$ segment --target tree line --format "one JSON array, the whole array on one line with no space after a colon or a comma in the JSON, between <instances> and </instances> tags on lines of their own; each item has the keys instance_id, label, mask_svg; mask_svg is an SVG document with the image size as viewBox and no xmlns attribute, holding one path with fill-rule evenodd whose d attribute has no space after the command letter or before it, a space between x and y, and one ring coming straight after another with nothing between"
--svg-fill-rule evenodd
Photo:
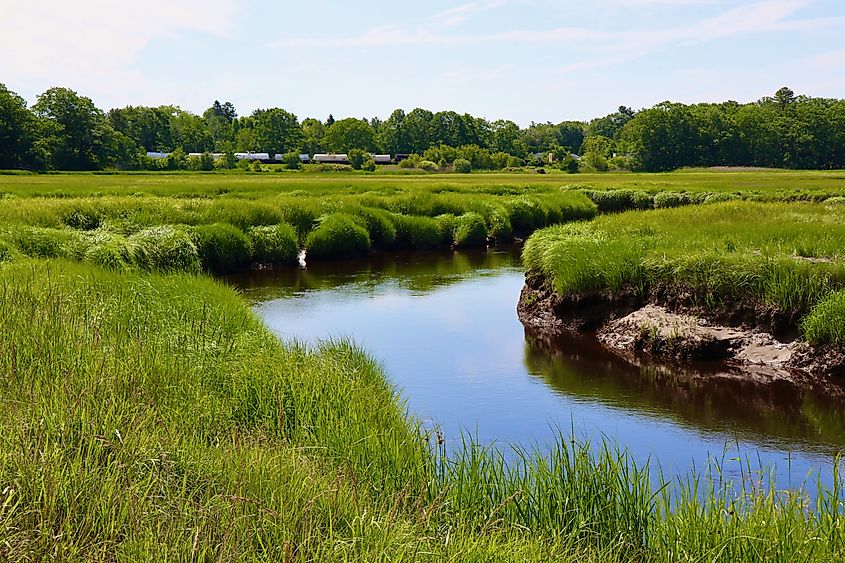
<instances>
[{"instance_id":1,"label":"tree line","mask_svg":"<svg viewBox=\"0 0 845 563\"><path fill-rule=\"evenodd\" d=\"M327 153L369 152L418 155L416 160L479 169L493 169L530 164L553 164L571 172L618 169L665 171L687 166L743 166L814 169L845 168L845 100L796 96L788 87L752 103L686 104L666 102L638 111L622 106L614 113L585 122L533 123L523 129L511 120L491 120L451 111L434 112L419 108L406 112L398 108L387 118L303 119L281 108L257 109L247 116L239 116L232 103L215 101L201 116L174 106L131 106L102 111L90 99L67 88L54 87L40 95L30 109L23 98L0 83L0 169L59 170L142 169L163 165L146 158L147 150L178 154L164 166L183 167L187 153L224 153L223 166L234 166L234 152L257 152L288 155ZM208 156L194 161L199 168L210 168L214 163Z\"/></svg>"}]
</instances>

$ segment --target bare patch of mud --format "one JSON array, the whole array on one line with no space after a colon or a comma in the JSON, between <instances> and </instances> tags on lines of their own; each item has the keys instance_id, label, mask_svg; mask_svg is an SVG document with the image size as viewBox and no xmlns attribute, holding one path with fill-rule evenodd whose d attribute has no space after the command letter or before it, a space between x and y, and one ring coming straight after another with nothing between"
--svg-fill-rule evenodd
<instances>
[{"instance_id":1,"label":"bare patch of mud","mask_svg":"<svg viewBox=\"0 0 845 563\"><path fill-rule=\"evenodd\" d=\"M729 367L730 377L800 380L845 376L845 351L834 347L811 347L797 337L797 312L781 312L758 304L741 302L724 304L720 309L704 309L681 289L659 288L647 298L632 292L605 292L560 296L543 277L527 275L517 308L518 318L532 334L549 340L564 333L595 333L600 344L632 360L644 356L649 358L685 362L720 362Z\"/></svg>"}]
</instances>

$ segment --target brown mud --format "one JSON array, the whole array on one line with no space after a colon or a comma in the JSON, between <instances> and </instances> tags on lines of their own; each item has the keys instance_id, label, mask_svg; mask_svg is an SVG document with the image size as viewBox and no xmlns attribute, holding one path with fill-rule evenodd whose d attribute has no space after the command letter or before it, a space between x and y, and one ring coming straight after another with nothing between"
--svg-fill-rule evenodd
<instances>
[{"instance_id":1,"label":"brown mud","mask_svg":"<svg viewBox=\"0 0 845 563\"><path fill-rule=\"evenodd\" d=\"M623 291L602 291L562 296L542 277L528 273L517 307L518 316L528 332L536 338L552 340L565 333L592 333L603 346L635 363L642 358L687 362L721 362L730 367L733 376L774 380L780 379L801 383L845 375L845 351L836 347L812 347L798 338L799 313L795 311L780 311L770 306L739 300L722 304L717 307L703 305L695 295L681 287L659 287L645 296L632 289Z\"/></svg>"}]
</instances>

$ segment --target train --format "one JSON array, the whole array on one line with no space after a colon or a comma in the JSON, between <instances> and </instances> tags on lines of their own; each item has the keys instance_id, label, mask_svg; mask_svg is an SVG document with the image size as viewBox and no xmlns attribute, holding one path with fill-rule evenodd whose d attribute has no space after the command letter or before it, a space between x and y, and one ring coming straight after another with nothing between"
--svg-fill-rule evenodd
<instances>
[{"instance_id":1,"label":"train","mask_svg":"<svg viewBox=\"0 0 845 563\"><path fill-rule=\"evenodd\" d=\"M312 156L308 154L300 154L299 158L302 163L329 164L349 164L349 159L347 154L343 153L319 153ZM258 161L262 163L269 164L281 163L283 155L277 154L250 152L235 152L234 157L238 160ZM396 163L408 155L397 155L394 157L388 154L371 154L370 156L376 164L383 165ZM171 153L167 152L147 151L146 156L153 159L160 159L167 158ZM209 153L216 160L224 157L224 153ZM188 153L189 157L199 157L205 153Z\"/></svg>"}]
</instances>

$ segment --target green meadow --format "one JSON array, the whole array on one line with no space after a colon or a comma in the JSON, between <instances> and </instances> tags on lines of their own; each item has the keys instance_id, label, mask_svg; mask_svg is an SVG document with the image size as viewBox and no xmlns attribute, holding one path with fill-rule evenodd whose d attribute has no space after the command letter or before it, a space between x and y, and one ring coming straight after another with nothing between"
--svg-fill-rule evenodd
<instances>
[{"instance_id":1,"label":"green meadow","mask_svg":"<svg viewBox=\"0 0 845 563\"><path fill-rule=\"evenodd\" d=\"M312 175L303 173L135 175L0 175L0 561L537 561L836 561L845 557L842 479L813 497L771 489L752 474L730 486L719 462L681 482L664 482L625 456L623 444L585 444L562 435L546 456L518 449L508 464L501 452L474 444L469 436L448 455L437 433L427 432L409 414L379 365L348 341L311 348L280 341L258 320L243 297L209 275L265 264L295 264L302 249L316 261L358 255L381 249L473 246L530 236L524 251L525 267L549 275L560 292L635 286L644 293L663 283L684 284L705 304L719 304L736 288L751 299L797 310L807 340L842 344L844 208L833 199L845 194L845 177L832 173L694 171L656 175Z\"/></svg>"}]
</instances>

